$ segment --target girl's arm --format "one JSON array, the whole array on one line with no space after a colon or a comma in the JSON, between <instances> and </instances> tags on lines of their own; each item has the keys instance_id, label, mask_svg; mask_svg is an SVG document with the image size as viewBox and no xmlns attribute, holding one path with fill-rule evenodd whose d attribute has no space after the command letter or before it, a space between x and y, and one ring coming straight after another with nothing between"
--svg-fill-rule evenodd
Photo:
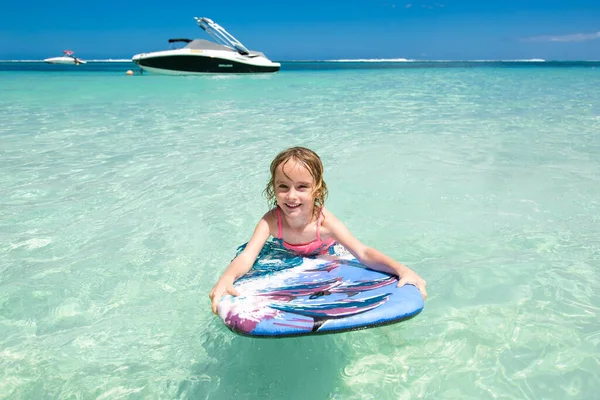
<instances>
[{"instance_id":1,"label":"girl's arm","mask_svg":"<svg viewBox=\"0 0 600 400\"><path fill-rule=\"evenodd\" d=\"M422 278L409 268L381 252L365 245L352 235L348 229L333 214L324 209L324 224L331 234L334 239L352 253L356 259L370 268L392 274L397 275L399 278L398 288L407 284L411 284L417 287L425 300L427 296L426 288L426 282Z\"/></svg>"},{"instance_id":2,"label":"girl's arm","mask_svg":"<svg viewBox=\"0 0 600 400\"><path fill-rule=\"evenodd\" d=\"M270 228L267 219L267 214L258 222L253 234L245 248L229 265L225 270L211 291L209 297L212 302L212 309L213 313L217 314L217 306L219 301L224 294L228 294L238 296L239 294L232 285L236 280L250 270L262 248L270 235Z\"/></svg>"}]
</instances>

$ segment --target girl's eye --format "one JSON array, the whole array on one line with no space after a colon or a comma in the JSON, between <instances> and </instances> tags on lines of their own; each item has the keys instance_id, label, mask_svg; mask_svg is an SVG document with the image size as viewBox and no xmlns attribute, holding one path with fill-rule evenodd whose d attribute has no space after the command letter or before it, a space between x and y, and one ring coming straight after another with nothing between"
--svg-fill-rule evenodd
<instances>
[{"instance_id":1,"label":"girl's eye","mask_svg":"<svg viewBox=\"0 0 600 400\"><path fill-rule=\"evenodd\" d=\"M299 188L299 190L304 190L308 189L308 186L304 185L300 185Z\"/></svg>"},{"instance_id":2,"label":"girl's eye","mask_svg":"<svg viewBox=\"0 0 600 400\"><path fill-rule=\"evenodd\" d=\"M287 185L280 184L278 187L278 188L283 189L287 189Z\"/></svg>"}]
</instances>

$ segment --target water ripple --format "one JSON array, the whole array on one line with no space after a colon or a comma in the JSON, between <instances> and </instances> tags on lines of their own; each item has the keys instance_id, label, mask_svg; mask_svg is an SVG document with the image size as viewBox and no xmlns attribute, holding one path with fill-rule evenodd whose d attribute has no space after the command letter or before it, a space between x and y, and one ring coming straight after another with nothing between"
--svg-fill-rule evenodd
<instances>
[{"instance_id":1,"label":"water ripple","mask_svg":"<svg viewBox=\"0 0 600 400\"><path fill-rule=\"evenodd\" d=\"M389 70L290 71L257 80L252 77L130 77L112 72L48 74L0 73L4 90L0 105L2 153L0 170L0 393L7 398L326 398L335 399L492 398L515 399L560 398L595 398L599 387L600 239L600 146L598 142L598 74L589 69L536 68L414 68ZM279 150L292 145L312 146L323 157L330 194L327 206L362 240L414 268L428 281L429 299L422 314L401 324L339 335L264 341L234 336L210 312L207 293L268 206L260 194L268 177L268 163Z\"/></svg>"}]
</instances>

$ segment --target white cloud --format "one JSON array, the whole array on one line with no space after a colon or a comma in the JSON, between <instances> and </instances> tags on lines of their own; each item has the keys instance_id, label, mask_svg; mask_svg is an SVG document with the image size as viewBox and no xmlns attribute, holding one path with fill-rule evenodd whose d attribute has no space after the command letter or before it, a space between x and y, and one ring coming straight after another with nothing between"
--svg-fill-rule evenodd
<instances>
[{"instance_id":1,"label":"white cloud","mask_svg":"<svg viewBox=\"0 0 600 400\"><path fill-rule=\"evenodd\" d=\"M424 4L420 4L421 9L422 8L426 9L443 8L445 4L435 3L433 5L429 3L422 3ZM418 7L420 7L416 4L410 3L408 3L404 5L404 8L409 9L409 8Z\"/></svg>"},{"instance_id":2,"label":"white cloud","mask_svg":"<svg viewBox=\"0 0 600 400\"><path fill-rule=\"evenodd\" d=\"M600 39L600 31L593 33L582 33L563 35L551 36L553 35L543 36L538 36L534 37L524 38L523 41L542 42L579 42Z\"/></svg>"}]
</instances>

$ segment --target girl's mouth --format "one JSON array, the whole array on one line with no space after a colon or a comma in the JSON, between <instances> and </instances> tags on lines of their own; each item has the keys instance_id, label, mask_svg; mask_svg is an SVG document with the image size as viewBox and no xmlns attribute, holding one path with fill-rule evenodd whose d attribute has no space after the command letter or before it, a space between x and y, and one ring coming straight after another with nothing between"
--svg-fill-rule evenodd
<instances>
[{"instance_id":1,"label":"girl's mouth","mask_svg":"<svg viewBox=\"0 0 600 400\"><path fill-rule=\"evenodd\" d=\"M301 204L302 203L297 204L293 204L285 203L285 205L289 208L293 208L291 209L298 208Z\"/></svg>"}]
</instances>

